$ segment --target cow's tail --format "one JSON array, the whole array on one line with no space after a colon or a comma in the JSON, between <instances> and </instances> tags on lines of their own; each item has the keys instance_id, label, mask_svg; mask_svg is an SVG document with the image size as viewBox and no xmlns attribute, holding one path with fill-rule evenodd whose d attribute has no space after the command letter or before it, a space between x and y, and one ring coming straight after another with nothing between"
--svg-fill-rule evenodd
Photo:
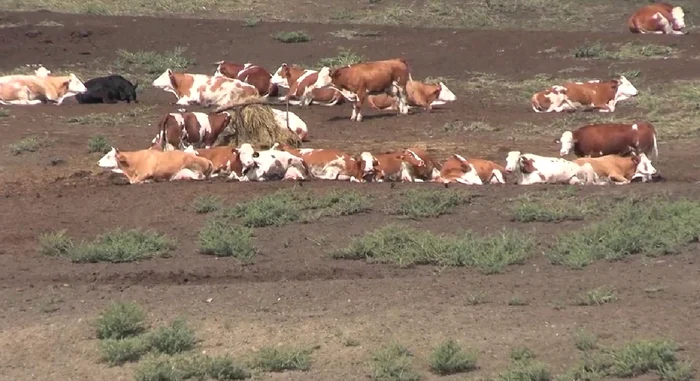
<instances>
[{"instance_id":1,"label":"cow's tail","mask_svg":"<svg viewBox=\"0 0 700 381\"><path fill-rule=\"evenodd\" d=\"M536 93L532 96L531 100L531 104L532 108L535 112L542 112L543 110L539 102L537 93Z\"/></svg>"},{"instance_id":2,"label":"cow's tail","mask_svg":"<svg viewBox=\"0 0 700 381\"><path fill-rule=\"evenodd\" d=\"M166 114L161 120L159 123L159 142L158 142L160 146L162 151L165 151L165 148L167 144L167 140L166 131L167 121L170 116L170 114Z\"/></svg>"},{"instance_id":3,"label":"cow's tail","mask_svg":"<svg viewBox=\"0 0 700 381\"><path fill-rule=\"evenodd\" d=\"M637 22L637 18L634 16L632 16L628 21L628 26L629 30L633 33L640 33L641 31L639 27Z\"/></svg>"},{"instance_id":4,"label":"cow's tail","mask_svg":"<svg viewBox=\"0 0 700 381\"><path fill-rule=\"evenodd\" d=\"M656 134L655 132L653 135L653 147L654 157L657 158L658 158L658 150Z\"/></svg>"}]
</instances>

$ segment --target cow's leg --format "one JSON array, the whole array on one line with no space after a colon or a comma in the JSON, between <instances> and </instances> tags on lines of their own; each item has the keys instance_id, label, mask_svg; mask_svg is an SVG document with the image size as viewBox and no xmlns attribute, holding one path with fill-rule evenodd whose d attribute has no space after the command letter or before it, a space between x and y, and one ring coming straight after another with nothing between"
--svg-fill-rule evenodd
<instances>
[{"instance_id":1,"label":"cow's leg","mask_svg":"<svg viewBox=\"0 0 700 381\"><path fill-rule=\"evenodd\" d=\"M406 85L402 86L395 82L392 85L396 86L398 94L398 107L400 115L406 115L409 113L409 109L407 93L405 86Z\"/></svg>"},{"instance_id":2,"label":"cow's leg","mask_svg":"<svg viewBox=\"0 0 700 381\"><path fill-rule=\"evenodd\" d=\"M629 183L629 179L628 181L625 177L618 173L613 173L609 175L609 179L614 183L618 185L623 185Z\"/></svg>"},{"instance_id":3,"label":"cow's leg","mask_svg":"<svg viewBox=\"0 0 700 381\"><path fill-rule=\"evenodd\" d=\"M492 170L492 175L497 181L497 183L503 184L507 183L506 182L501 171L499 169L496 169Z\"/></svg>"},{"instance_id":4,"label":"cow's leg","mask_svg":"<svg viewBox=\"0 0 700 381\"><path fill-rule=\"evenodd\" d=\"M356 93L357 97L357 101L353 104L357 105L355 107L356 113L354 112L356 118L354 119L358 122L361 122L363 120L362 109L366 96L366 92L364 88L362 88Z\"/></svg>"}]
</instances>

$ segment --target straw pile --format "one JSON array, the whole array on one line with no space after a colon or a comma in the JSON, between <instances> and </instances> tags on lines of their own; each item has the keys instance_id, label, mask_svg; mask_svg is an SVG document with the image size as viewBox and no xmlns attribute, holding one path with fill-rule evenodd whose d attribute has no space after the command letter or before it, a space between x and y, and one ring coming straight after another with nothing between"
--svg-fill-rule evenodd
<instances>
[{"instance_id":1,"label":"straw pile","mask_svg":"<svg viewBox=\"0 0 700 381\"><path fill-rule=\"evenodd\" d=\"M233 145L238 146L243 143L248 143L254 146L270 148L274 143L285 143L295 147L300 147L301 143L298 135L287 129L282 129L277 123L273 111L259 99L255 99L239 104L225 106L216 110L218 112L225 111L229 111L232 117L231 122L220 135L215 145Z\"/></svg>"}]
</instances>

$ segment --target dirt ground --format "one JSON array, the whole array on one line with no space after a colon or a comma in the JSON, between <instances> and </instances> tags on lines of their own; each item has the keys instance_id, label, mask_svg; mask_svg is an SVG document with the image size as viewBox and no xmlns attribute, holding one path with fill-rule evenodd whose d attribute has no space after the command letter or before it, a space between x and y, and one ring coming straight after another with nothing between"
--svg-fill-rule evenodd
<instances>
[{"instance_id":1,"label":"dirt ground","mask_svg":"<svg viewBox=\"0 0 700 381\"><path fill-rule=\"evenodd\" d=\"M636 257L619 263L600 262L578 272L554 266L537 253L523 265L510 267L504 274L486 276L469 269L408 268L331 259L327 253L365 232L394 221L439 233L455 233L467 228L481 233L516 228L535 235L538 241L548 243L557 232L579 228L583 223L523 224L511 222L504 201L545 187L485 186L472 190L481 196L476 203L435 219L404 221L378 212L395 191L412 187L434 187L430 184L360 184L312 182L303 185L312 190L355 189L373 196L376 210L362 215L255 230L255 245L261 250L252 265L197 254L196 236L206 217L192 213L192 201L199 195L218 194L230 204L294 185L286 183L229 183L221 181L123 186L95 166L100 154L87 154L87 140L98 133L107 136L114 145L125 150L147 148L160 115L175 109L173 96L145 85L138 105L79 105L72 99L60 106L2 107L9 115L0 119L3 147L0 151L0 304L0 380L131 380L132 366L110 367L100 363L91 322L112 300L133 300L145 306L153 324L182 315L194 324L206 353L229 353L240 357L265 345L290 344L318 345L310 371L263 375L264 380L358 380L368 378L370 352L394 338L416 353L416 366L429 380L441 378L429 373L426 359L434 345L449 337L479 351L479 370L464 376L444 377L450 380L487 377L505 369L511 347L527 345L558 374L575 364L579 356L572 343L572 332L582 325L610 345L638 338L670 337L684 347L683 358L700 359L700 334L694 327L700 310L700 266L695 245L680 255L655 259ZM250 61L274 71L282 62L310 64L336 54L339 45L373 59L401 56L409 59L415 78L439 76L466 81L474 71L497 74L511 81L521 81L542 73L555 74L572 67L582 68L575 75L592 78L608 77L612 70L641 70L647 83L665 84L675 79L699 79L700 34L679 37L645 36L646 40L683 49L684 55L676 59L614 62L555 57L542 52L548 49L569 50L590 39L612 42L632 42L640 37L618 31L593 33L447 30L372 26L381 36L348 40L331 36L341 25L266 23L247 29L229 21L68 15L45 12L17 13L0 13L3 22L28 25L0 29L0 70L8 71L25 64L41 63L49 68L71 68L85 81L88 73L103 73L104 62L113 62L117 49L165 51L181 45L187 47L186 56L197 61L188 72L213 73L216 60ZM406 117L367 111L364 123L350 122L350 106L293 109L310 127L310 147L339 147L354 153L419 144L428 147L441 159L454 152L503 162L510 149L553 155L559 150L551 135L526 130L518 123L547 124L563 115L533 113L527 100L506 104L454 90L459 100L429 114L418 111ZM173 257L126 264L76 264L39 254L37 236L64 228L71 237L90 239L118 226L151 228L177 239L179 245ZM669 193L675 197L699 197L695 140L660 140L660 158L653 162L667 181L626 187L585 189L582 194L593 196ZM614 286L620 298L618 302L596 307L575 307L570 302L580 293L602 285ZM116 126L70 124L68 119L95 113L122 113L135 109L144 112ZM36 152L14 155L4 146L32 135L46 135L52 143ZM281 44L269 37L278 31L303 29L316 38L308 44ZM496 131L451 131L443 126L456 121L489 123ZM631 100L613 115L625 121L644 117L645 113ZM486 292L488 304L469 305L468 295ZM508 305L514 296L529 301L525 306ZM356 348L342 345L347 336L360 342ZM41 21L55 21L62 26L34 26ZM42 32L34 38L26 35L32 30Z\"/></svg>"}]
</instances>

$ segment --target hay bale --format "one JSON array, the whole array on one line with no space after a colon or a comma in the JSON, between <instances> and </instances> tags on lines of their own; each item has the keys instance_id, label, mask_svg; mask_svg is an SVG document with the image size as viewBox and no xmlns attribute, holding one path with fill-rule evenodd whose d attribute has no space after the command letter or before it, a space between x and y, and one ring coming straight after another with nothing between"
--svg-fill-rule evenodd
<instances>
[{"instance_id":1,"label":"hay bale","mask_svg":"<svg viewBox=\"0 0 700 381\"><path fill-rule=\"evenodd\" d=\"M277 123L274 113L270 107L263 104L249 103L225 107L232 113L231 122L220 135L215 145L238 145L245 143L260 147L270 147L275 143L285 143L295 147L301 147L301 142L297 134L287 129L282 129ZM223 108L217 111L223 111Z\"/></svg>"}]
</instances>

